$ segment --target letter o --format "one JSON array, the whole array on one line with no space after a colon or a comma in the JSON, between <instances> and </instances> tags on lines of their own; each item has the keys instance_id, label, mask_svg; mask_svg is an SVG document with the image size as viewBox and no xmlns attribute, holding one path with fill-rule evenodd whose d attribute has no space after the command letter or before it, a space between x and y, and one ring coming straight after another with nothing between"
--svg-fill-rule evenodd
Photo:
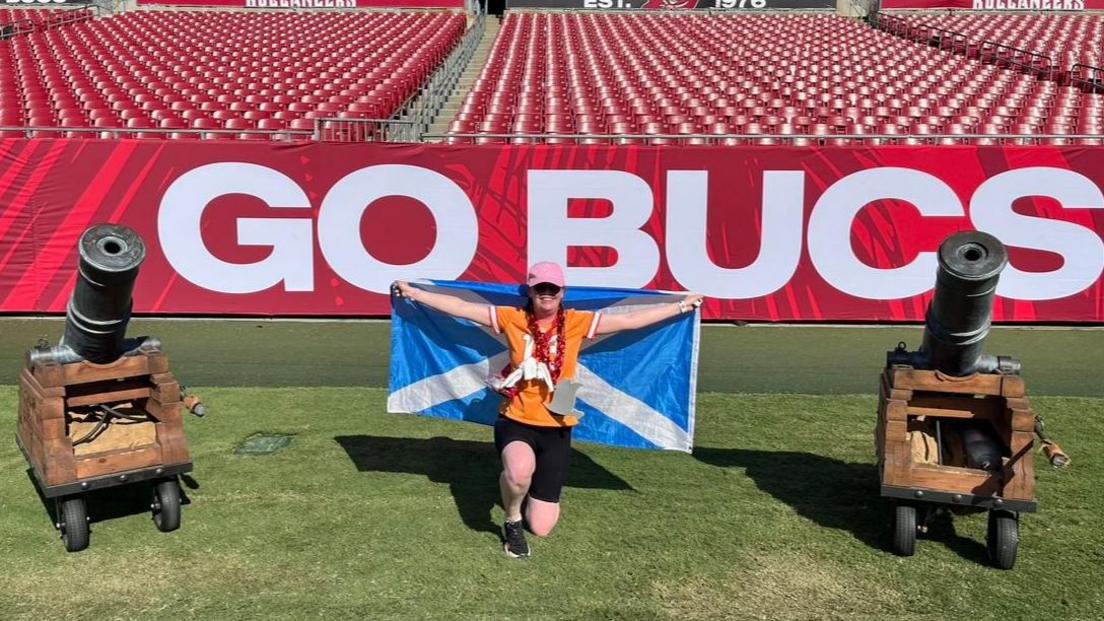
<instances>
[{"instance_id":1,"label":"letter o","mask_svg":"<svg viewBox=\"0 0 1104 621\"><path fill-rule=\"evenodd\" d=\"M368 291L386 293L395 279L454 279L465 272L476 253L478 241L478 222L471 201L461 188L442 174L419 166L391 164L367 167L349 174L335 184L323 200L318 218L318 239L323 255L336 273L351 284ZM385 263L372 256L364 246L360 234L360 219L370 203L388 196L405 196L420 201L431 213L437 225L438 233L434 246L426 257L414 263L403 265ZM401 235L403 231L399 227L394 234Z\"/></svg>"}]
</instances>

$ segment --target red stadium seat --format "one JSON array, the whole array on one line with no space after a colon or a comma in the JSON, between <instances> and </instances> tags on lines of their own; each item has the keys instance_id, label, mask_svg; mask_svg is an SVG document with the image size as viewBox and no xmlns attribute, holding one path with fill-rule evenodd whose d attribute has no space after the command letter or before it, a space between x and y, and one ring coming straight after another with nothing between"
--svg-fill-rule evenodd
<instances>
[{"instance_id":1,"label":"red stadium seat","mask_svg":"<svg viewBox=\"0 0 1104 621\"><path fill-rule=\"evenodd\" d=\"M57 12L34 8L22 14L82 16L80 23L54 23L45 31L0 41L0 125L60 127L61 120L87 116L91 124L108 117L118 122L144 117L159 122L166 116L156 112L168 110L191 122L203 118L222 121L241 118L256 122L265 116L244 116L255 109L271 115L292 111L287 118L299 118L308 113L334 116L346 111L388 117L425 82L460 40L467 20L460 13L351 11L338 13L129 11L96 20L90 11ZM349 102L371 101L370 110L348 109ZM181 133L172 137L187 140L193 133Z\"/></svg>"}]
</instances>

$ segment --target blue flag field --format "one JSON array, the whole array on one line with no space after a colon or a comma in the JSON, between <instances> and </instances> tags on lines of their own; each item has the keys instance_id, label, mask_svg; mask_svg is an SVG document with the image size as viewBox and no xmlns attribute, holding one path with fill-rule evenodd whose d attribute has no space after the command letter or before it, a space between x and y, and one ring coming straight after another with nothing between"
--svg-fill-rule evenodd
<instances>
[{"instance_id":1,"label":"blue flag field","mask_svg":"<svg viewBox=\"0 0 1104 621\"><path fill-rule=\"evenodd\" d=\"M613 446L690 452L693 444L696 381L700 330L699 309L647 327L583 340L576 380L581 383L576 409L584 414L573 433L574 439ZM467 320L456 319L405 298L393 297L391 363L390 367L388 412L410 413L490 424L495 422L503 397L488 386L488 378L498 373L510 362L505 336ZM582 287L568 287L564 303L567 308L613 314L680 300L686 294L641 290ZM411 284L426 290L452 294L475 303L520 307L526 305L525 286L449 281L419 281Z\"/></svg>"}]
</instances>

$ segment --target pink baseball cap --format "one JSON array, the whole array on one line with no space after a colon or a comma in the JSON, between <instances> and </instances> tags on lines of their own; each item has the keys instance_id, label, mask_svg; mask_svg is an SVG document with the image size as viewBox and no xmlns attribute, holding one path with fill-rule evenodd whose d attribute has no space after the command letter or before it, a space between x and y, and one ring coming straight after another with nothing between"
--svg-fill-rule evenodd
<instances>
[{"instance_id":1,"label":"pink baseball cap","mask_svg":"<svg viewBox=\"0 0 1104 621\"><path fill-rule=\"evenodd\" d=\"M541 283L550 283L562 288L565 284L563 269L558 264L551 262L538 262L530 267L527 279L528 286L531 287Z\"/></svg>"}]
</instances>

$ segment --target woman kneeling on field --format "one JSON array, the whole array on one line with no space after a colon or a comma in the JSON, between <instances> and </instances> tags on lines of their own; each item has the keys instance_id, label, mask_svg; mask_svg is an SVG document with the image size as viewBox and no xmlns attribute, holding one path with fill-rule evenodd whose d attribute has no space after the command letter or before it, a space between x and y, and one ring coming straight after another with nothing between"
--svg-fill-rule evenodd
<instances>
[{"instance_id":1,"label":"woman kneeling on field","mask_svg":"<svg viewBox=\"0 0 1104 621\"><path fill-rule=\"evenodd\" d=\"M556 386L565 381L575 379L578 356L583 338L644 327L691 310L702 302L701 295L689 294L683 300L626 313L606 314L562 308L566 282L561 266L546 261L531 266L527 280L529 301L525 309L472 303L448 294L427 292L404 282L395 282L394 293L455 317L467 319L506 335L511 364L496 381L496 387L505 397L493 435L504 466L499 481L505 515L503 545L508 556L521 559L531 554L523 532L523 520L533 534L543 537L549 534L561 515L559 502L571 452L571 430L578 422L577 416L556 414L548 409Z\"/></svg>"}]
</instances>

